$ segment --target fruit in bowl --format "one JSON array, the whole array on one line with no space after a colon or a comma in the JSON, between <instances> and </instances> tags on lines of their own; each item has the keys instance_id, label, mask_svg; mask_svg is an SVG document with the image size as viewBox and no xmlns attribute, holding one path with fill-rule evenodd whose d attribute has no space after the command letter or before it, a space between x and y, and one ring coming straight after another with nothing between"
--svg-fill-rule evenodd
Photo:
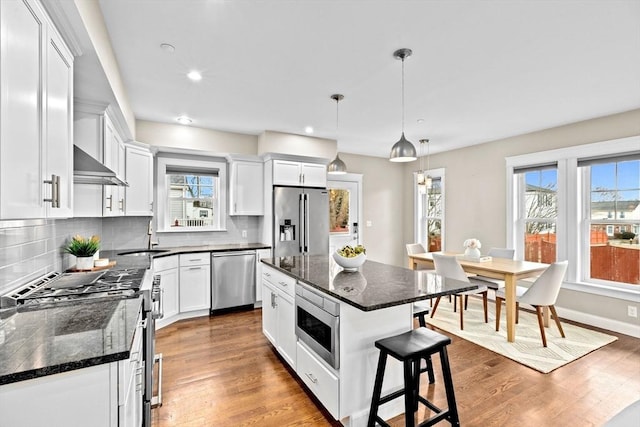
<instances>
[{"instance_id":1,"label":"fruit in bowl","mask_svg":"<svg viewBox=\"0 0 640 427\"><path fill-rule=\"evenodd\" d=\"M347 245L333 253L333 257L337 264L341 266L346 271L356 271L366 260L366 249L361 244L354 247Z\"/></svg>"}]
</instances>

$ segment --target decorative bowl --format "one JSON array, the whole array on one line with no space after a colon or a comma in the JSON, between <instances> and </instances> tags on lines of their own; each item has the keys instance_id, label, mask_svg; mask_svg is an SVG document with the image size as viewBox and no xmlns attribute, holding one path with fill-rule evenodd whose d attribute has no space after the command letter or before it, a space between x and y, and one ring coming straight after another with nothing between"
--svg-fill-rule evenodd
<instances>
[{"instance_id":1,"label":"decorative bowl","mask_svg":"<svg viewBox=\"0 0 640 427\"><path fill-rule=\"evenodd\" d=\"M340 255L337 251L333 253L333 257L337 264L341 266L345 271L356 271L366 260L366 254L361 252L358 256L347 258Z\"/></svg>"}]
</instances>

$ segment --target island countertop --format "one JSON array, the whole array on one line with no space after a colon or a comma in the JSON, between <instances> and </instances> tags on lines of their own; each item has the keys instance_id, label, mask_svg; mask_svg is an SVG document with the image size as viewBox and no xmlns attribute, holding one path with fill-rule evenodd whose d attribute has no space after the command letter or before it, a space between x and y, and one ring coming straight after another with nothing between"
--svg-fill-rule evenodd
<instances>
[{"instance_id":1,"label":"island countertop","mask_svg":"<svg viewBox=\"0 0 640 427\"><path fill-rule=\"evenodd\" d=\"M329 255L303 255L286 257L264 258L261 261L279 271L363 311L371 311L469 290L476 289L476 285L436 275L434 271L409 269L367 260L357 271L351 272L344 271Z\"/></svg>"}]
</instances>

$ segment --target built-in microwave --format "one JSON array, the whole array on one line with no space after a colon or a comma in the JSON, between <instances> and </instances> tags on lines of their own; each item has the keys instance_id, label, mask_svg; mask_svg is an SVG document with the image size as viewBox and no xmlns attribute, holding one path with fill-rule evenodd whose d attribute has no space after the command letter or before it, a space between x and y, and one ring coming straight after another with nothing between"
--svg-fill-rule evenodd
<instances>
[{"instance_id":1,"label":"built-in microwave","mask_svg":"<svg viewBox=\"0 0 640 427\"><path fill-rule=\"evenodd\" d=\"M295 314L296 320L296 336L310 348L322 359L335 369L339 369L340 364L339 355L339 331L340 327L339 304L325 295L309 286L300 283L296 284L296 310Z\"/></svg>"}]
</instances>

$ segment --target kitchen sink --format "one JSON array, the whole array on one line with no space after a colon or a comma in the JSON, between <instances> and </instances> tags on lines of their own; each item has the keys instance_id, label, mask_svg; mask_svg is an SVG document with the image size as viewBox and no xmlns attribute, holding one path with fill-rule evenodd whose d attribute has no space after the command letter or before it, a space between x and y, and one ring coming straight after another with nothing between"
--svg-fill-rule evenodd
<instances>
[{"instance_id":1,"label":"kitchen sink","mask_svg":"<svg viewBox=\"0 0 640 427\"><path fill-rule=\"evenodd\" d=\"M147 256L162 253L169 252L169 250L161 249L148 249L144 250L136 250L121 252L116 255L123 256Z\"/></svg>"}]
</instances>

